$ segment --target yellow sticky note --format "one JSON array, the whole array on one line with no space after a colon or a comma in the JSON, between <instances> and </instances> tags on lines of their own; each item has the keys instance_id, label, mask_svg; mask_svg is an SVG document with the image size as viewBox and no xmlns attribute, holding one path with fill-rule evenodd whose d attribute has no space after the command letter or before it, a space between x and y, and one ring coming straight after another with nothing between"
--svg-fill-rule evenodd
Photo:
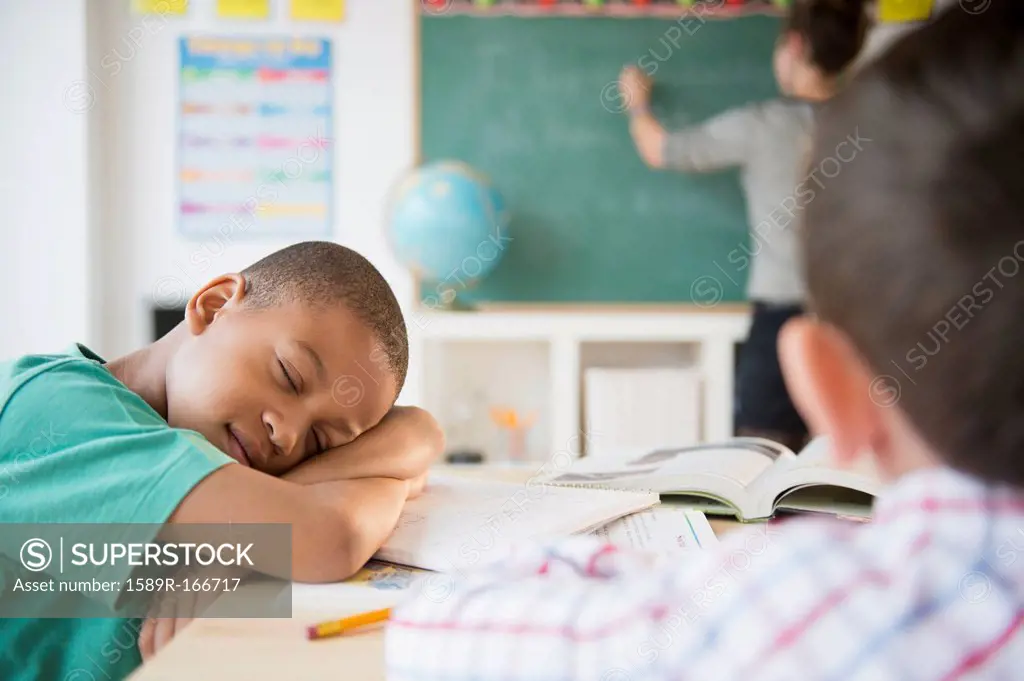
<instances>
[{"instance_id":1,"label":"yellow sticky note","mask_svg":"<svg viewBox=\"0 0 1024 681\"><path fill-rule=\"evenodd\" d=\"M890 23L925 21L931 17L934 5L934 0L879 0L878 9L878 21L885 23Z\"/></svg>"},{"instance_id":2,"label":"yellow sticky note","mask_svg":"<svg viewBox=\"0 0 1024 681\"><path fill-rule=\"evenodd\" d=\"M266 19L269 15L270 5L270 0L217 0L217 13L220 18Z\"/></svg>"},{"instance_id":3,"label":"yellow sticky note","mask_svg":"<svg viewBox=\"0 0 1024 681\"><path fill-rule=\"evenodd\" d=\"M301 21L342 21L344 14L344 0L291 0L291 19Z\"/></svg>"},{"instance_id":4,"label":"yellow sticky note","mask_svg":"<svg viewBox=\"0 0 1024 681\"><path fill-rule=\"evenodd\" d=\"M181 15L185 15L188 7L188 0L132 0L133 11L137 14Z\"/></svg>"}]
</instances>

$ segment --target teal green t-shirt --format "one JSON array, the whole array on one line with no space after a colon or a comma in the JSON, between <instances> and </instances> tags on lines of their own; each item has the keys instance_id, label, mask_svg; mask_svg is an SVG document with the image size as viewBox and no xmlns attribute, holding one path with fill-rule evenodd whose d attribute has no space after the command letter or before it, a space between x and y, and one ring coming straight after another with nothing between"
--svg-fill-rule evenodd
<instances>
[{"instance_id":1,"label":"teal green t-shirt","mask_svg":"<svg viewBox=\"0 0 1024 681\"><path fill-rule=\"evenodd\" d=\"M234 461L194 431L171 428L161 416L106 369L101 358L78 343L65 354L28 356L0 365L0 523L164 523L193 487L216 469ZM125 678L141 663L136 641L141 620L115 616L114 603L100 595L82 594L82 609L73 612L111 613L111 617L64 619L0 619L0 678L4 680L112 681ZM0 598L12 598L10 574L22 569L18 556L2 555Z\"/></svg>"}]
</instances>

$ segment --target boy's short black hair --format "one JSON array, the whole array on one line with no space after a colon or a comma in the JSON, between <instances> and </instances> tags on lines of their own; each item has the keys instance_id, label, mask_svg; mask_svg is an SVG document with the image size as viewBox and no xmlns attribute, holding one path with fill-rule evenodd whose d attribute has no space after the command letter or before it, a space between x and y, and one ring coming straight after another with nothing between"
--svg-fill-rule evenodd
<instances>
[{"instance_id":1,"label":"boy's short black hair","mask_svg":"<svg viewBox=\"0 0 1024 681\"><path fill-rule=\"evenodd\" d=\"M784 30L794 32L803 37L809 47L811 62L827 75L836 76L844 72L861 51L871 24L866 8L866 0L795 0L787 16Z\"/></svg>"},{"instance_id":2,"label":"boy's short black hair","mask_svg":"<svg viewBox=\"0 0 1024 681\"><path fill-rule=\"evenodd\" d=\"M1024 1L991 0L987 10L973 14L956 6L899 41L855 78L820 114L814 156L825 158L856 131L865 142L862 151L821 187L805 212L806 263L812 310L845 333L878 376L872 387L879 405L897 404L932 448L954 467L988 480L1024 486L1024 225Z\"/></svg>"},{"instance_id":3,"label":"boy's short black hair","mask_svg":"<svg viewBox=\"0 0 1024 681\"><path fill-rule=\"evenodd\" d=\"M246 304L259 308L297 300L317 306L325 306L341 303L355 314L376 336L376 351L373 358L382 358L396 379L398 392L402 390L408 369L408 341L407 330L401 308L390 286L370 261L356 251L336 243L323 241L309 241L295 244L277 251L252 264L241 272L246 281Z\"/></svg>"}]
</instances>

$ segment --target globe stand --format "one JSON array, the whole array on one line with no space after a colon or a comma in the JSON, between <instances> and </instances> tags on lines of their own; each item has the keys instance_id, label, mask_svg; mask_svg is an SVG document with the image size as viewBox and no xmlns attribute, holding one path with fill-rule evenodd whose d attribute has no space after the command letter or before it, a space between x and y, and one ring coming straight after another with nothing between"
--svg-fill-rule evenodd
<instances>
[{"instance_id":1,"label":"globe stand","mask_svg":"<svg viewBox=\"0 0 1024 681\"><path fill-rule=\"evenodd\" d=\"M469 312L476 311L478 308L474 304L466 302L462 297L456 296L452 302L445 306L441 307L444 311L457 312Z\"/></svg>"},{"instance_id":2,"label":"globe stand","mask_svg":"<svg viewBox=\"0 0 1024 681\"><path fill-rule=\"evenodd\" d=\"M464 280L460 282L448 283L444 286L423 277L419 271L414 271L414 279L416 288L419 292L420 304L430 311L445 312L471 312L478 311L479 307L475 304L467 301L464 292L476 286L477 280ZM455 295L444 295L449 292ZM451 297L450 302L444 299Z\"/></svg>"},{"instance_id":3,"label":"globe stand","mask_svg":"<svg viewBox=\"0 0 1024 681\"><path fill-rule=\"evenodd\" d=\"M458 298L447 304L440 302L434 303L435 297L429 297L420 300L421 304L429 311L434 312L471 312L478 311L478 307L470 303L463 302Z\"/></svg>"}]
</instances>

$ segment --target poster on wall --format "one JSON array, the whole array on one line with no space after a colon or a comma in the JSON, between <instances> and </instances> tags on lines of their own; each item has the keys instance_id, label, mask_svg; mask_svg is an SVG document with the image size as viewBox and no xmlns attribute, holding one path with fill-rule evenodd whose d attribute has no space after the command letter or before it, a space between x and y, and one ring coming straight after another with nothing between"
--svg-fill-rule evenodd
<instances>
[{"instance_id":1,"label":"poster on wall","mask_svg":"<svg viewBox=\"0 0 1024 681\"><path fill-rule=\"evenodd\" d=\"M180 38L178 162L178 222L181 235L199 239L218 237L227 240L267 237L294 239L329 236L332 231L332 97L331 46L328 40L309 38L267 38L196 36Z\"/></svg>"},{"instance_id":2,"label":"poster on wall","mask_svg":"<svg viewBox=\"0 0 1024 681\"><path fill-rule=\"evenodd\" d=\"M216 7L218 18L235 19L265 19L269 18L270 12L270 0L217 0Z\"/></svg>"},{"instance_id":3,"label":"poster on wall","mask_svg":"<svg viewBox=\"0 0 1024 681\"><path fill-rule=\"evenodd\" d=\"M344 17L344 0L291 0L291 19L298 21L317 21L340 22Z\"/></svg>"}]
</instances>

